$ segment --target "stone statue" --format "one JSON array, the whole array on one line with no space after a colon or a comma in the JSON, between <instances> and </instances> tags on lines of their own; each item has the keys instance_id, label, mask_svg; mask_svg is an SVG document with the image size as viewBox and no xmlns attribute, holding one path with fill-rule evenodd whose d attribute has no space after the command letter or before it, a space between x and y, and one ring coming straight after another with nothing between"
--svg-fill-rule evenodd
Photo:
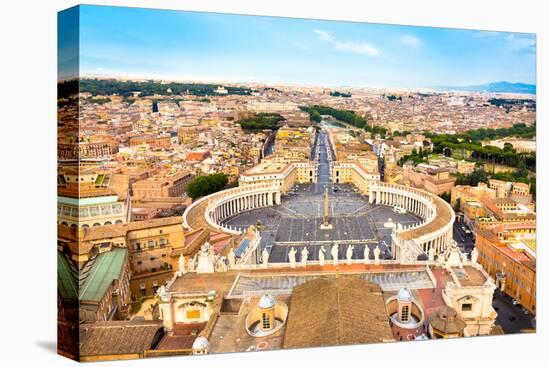
<instances>
[{"instance_id":1,"label":"stone statue","mask_svg":"<svg viewBox=\"0 0 550 367\"><path fill-rule=\"evenodd\" d=\"M268 249L264 247L264 249L262 251L262 262L263 268L267 268L268 266L268 262L269 254L267 250Z\"/></svg>"},{"instance_id":2,"label":"stone statue","mask_svg":"<svg viewBox=\"0 0 550 367\"><path fill-rule=\"evenodd\" d=\"M431 262L433 262L435 258L435 251L433 246L430 246L429 250L428 251L428 260Z\"/></svg>"},{"instance_id":3,"label":"stone statue","mask_svg":"<svg viewBox=\"0 0 550 367\"><path fill-rule=\"evenodd\" d=\"M197 258L197 254L194 255L196 256L194 256L190 259L188 263L188 267L187 267L189 271L194 271L196 267Z\"/></svg>"},{"instance_id":4,"label":"stone statue","mask_svg":"<svg viewBox=\"0 0 550 367\"><path fill-rule=\"evenodd\" d=\"M364 264L368 264L368 263L370 260L370 249L368 245L366 244L364 248Z\"/></svg>"},{"instance_id":5,"label":"stone statue","mask_svg":"<svg viewBox=\"0 0 550 367\"><path fill-rule=\"evenodd\" d=\"M324 266L325 264L325 251L324 246L321 246L318 253L319 260L320 266Z\"/></svg>"},{"instance_id":6,"label":"stone statue","mask_svg":"<svg viewBox=\"0 0 550 367\"><path fill-rule=\"evenodd\" d=\"M331 253L333 261L333 265L337 266L338 264L338 244L334 244L331 249Z\"/></svg>"},{"instance_id":7,"label":"stone statue","mask_svg":"<svg viewBox=\"0 0 550 367\"><path fill-rule=\"evenodd\" d=\"M450 245L446 252L444 256L444 265L447 267L458 267L462 268L464 259L464 257L459 248L455 240L451 240Z\"/></svg>"},{"instance_id":8,"label":"stone statue","mask_svg":"<svg viewBox=\"0 0 550 367\"><path fill-rule=\"evenodd\" d=\"M474 247L474 248L471 252L471 263L473 264L477 264L478 254L479 256L478 251L476 247Z\"/></svg>"},{"instance_id":9,"label":"stone statue","mask_svg":"<svg viewBox=\"0 0 550 367\"><path fill-rule=\"evenodd\" d=\"M465 265L467 261L467 254L465 253L461 253L461 261L463 265Z\"/></svg>"},{"instance_id":10,"label":"stone statue","mask_svg":"<svg viewBox=\"0 0 550 367\"><path fill-rule=\"evenodd\" d=\"M228 262L229 267L230 269L234 267L235 265L236 260L235 255L233 248L230 248L230 249L227 256Z\"/></svg>"},{"instance_id":11,"label":"stone statue","mask_svg":"<svg viewBox=\"0 0 550 367\"><path fill-rule=\"evenodd\" d=\"M216 267L216 272L225 272L228 270L227 267L225 260L225 257L221 256L217 258L215 269Z\"/></svg>"},{"instance_id":12,"label":"stone statue","mask_svg":"<svg viewBox=\"0 0 550 367\"><path fill-rule=\"evenodd\" d=\"M161 297L166 293L166 289L165 285L161 285L157 290L157 295Z\"/></svg>"},{"instance_id":13,"label":"stone statue","mask_svg":"<svg viewBox=\"0 0 550 367\"><path fill-rule=\"evenodd\" d=\"M347 248L346 253L347 264L350 265L351 265L352 261L353 251L354 247L353 245L349 245Z\"/></svg>"},{"instance_id":14,"label":"stone statue","mask_svg":"<svg viewBox=\"0 0 550 367\"><path fill-rule=\"evenodd\" d=\"M377 265L379 264L380 256L380 249L378 245L377 245L374 250L374 264Z\"/></svg>"},{"instance_id":15,"label":"stone statue","mask_svg":"<svg viewBox=\"0 0 550 367\"><path fill-rule=\"evenodd\" d=\"M307 247L304 246L301 252L301 262L302 266L306 266L308 258L309 252L307 248Z\"/></svg>"},{"instance_id":16,"label":"stone statue","mask_svg":"<svg viewBox=\"0 0 550 367\"><path fill-rule=\"evenodd\" d=\"M207 241L201 248L198 254L197 273L213 273L215 270L215 263L210 244Z\"/></svg>"},{"instance_id":17,"label":"stone statue","mask_svg":"<svg viewBox=\"0 0 550 367\"><path fill-rule=\"evenodd\" d=\"M291 268L295 268L296 264L296 253L297 251L293 248L295 247L291 247L290 252L289 250L288 256Z\"/></svg>"},{"instance_id":18,"label":"stone statue","mask_svg":"<svg viewBox=\"0 0 550 367\"><path fill-rule=\"evenodd\" d=\"M181 253L178 259L178 271L183 274L184 273L186 272L185 265L185 259L182 254Z\"/></svg>"}]
</instances>

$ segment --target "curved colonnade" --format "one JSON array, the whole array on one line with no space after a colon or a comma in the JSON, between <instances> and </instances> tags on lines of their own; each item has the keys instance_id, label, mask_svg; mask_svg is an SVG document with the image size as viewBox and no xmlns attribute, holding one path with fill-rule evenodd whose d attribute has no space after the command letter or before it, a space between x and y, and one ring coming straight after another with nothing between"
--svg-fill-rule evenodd
<instances>
[{"instance_id":1,"label":"curved colonnade","mask_svg":"<svg viewBox=\"0 0 550 367\"><path fill-rule=\"evenodd\" d=\"M394 258L406 262L415 262L419 255L432 253L438 255L444 253L453 237L453 225L455 218L455 213L449 204L435 195L411 187L374 181L369 188L369 202L379 205L398 206L422 218L423 222L410 226L404 226L398 225L392 236L392 251ZM221 191L202 198L196 201L186 209L183 215L183 227L196 229L200 226L207 226L213 229L236 235L243 233L240 229L223 225L222 221L232 216L251 210L280 204L281 196L280 187L266 184L258 184L239 187Z\"/></svg>"},{"instance_id":2,"label":"curved colonnade","mask_svg":"<svg viewBox=\"0 0 550 367\"><path fill-rule=\"evenodd\" d=\"M451 206L441 198L425 191L405 186L380 182L375 182L370 186L369 195L369 202L379 205L397 206L422 218L422 222L412 226L398 227L393 236L393 252L397 258L407 257L411 260L416 260L417 256L423 253L428 254L432 248L435 256L444 253L453 237L453 226L455 218L455 213Z\"/></svg>"},{"instance_id":3,"label":"curved colonnade","mask_svg":"<svg viewBox=\"0 0 550 367\"><path fill-rule=\"evenodd\" d=\"M242 234L241 230L221 224L222 221L232 216L251 210L280 204L281 196L281 192L280 187L266 184L260 184L256 185L248 185L221 191L202 198L196 201L186 209L183 215L183 225L187 228L193 228L191 221L191 217L198 215L203 217L206 223L214 229L233 234Z\"/></svg>"}]
</instances>

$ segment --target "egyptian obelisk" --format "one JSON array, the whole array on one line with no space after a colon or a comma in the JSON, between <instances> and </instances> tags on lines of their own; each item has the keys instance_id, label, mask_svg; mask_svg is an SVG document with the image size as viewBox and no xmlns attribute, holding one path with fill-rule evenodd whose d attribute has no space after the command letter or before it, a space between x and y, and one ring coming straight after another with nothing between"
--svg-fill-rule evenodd
<instances>
[{"instance_id":1,"label":"egyptian obelisk","mask_svg":"<svg viewBox=\"0 0 550 367\"><path fill-rule=\"evenodd\" d=\"M328 222L328 215L329 211L328 204L328 189L329 188L325 187L324 202L324 219L323 224L321 224L320 228L324 230L331 229L332 229L332 225Z\"/></svg>"}]
</instances>

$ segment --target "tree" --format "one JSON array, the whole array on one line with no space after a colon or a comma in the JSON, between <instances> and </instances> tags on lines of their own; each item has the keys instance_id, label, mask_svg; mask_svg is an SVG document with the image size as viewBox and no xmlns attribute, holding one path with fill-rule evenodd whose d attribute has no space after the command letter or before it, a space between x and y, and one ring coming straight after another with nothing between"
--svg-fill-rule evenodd
<instances>
[{"instance_id":1,"label":"tree","mask_svg":"<svg viewBox=\"0 0 550 367\"><path fill-rule=\"evenodd\" d=\"M316 122L320 122L321 120L321 114L316 110L311 110L309 113L310 120Z\"/></svg>"},{"instance_id":2,"label":"tree","mask_svg":"<svg viewBox=\"0 0 550 367\"><path fill-rule=\"evenodd\" d=\"M459 197L458 199L457 197L454 207L455 212L459 212L461 207L461 198Z\"/></svg>"},{"instance_id":3,"label":"tree","mask_svg":"<svg viewBox=\"0 0 550 367\"><path fill-rule=\"evenodd\" d=\"M450 192L445 192L441 194L440 197L447 202L450 203L451 197L451 196Z\"/></svg>"},{"instance_id":4,"label":"tree","mask_svg":"<svg viewBox=\"0 0 550 367\"><path fill-rule=\"evenodd\" d=\"M237 121L238 125L239 123L243 129L250 130L261 130L268 129L275 130L279 128L279 122L283 121L286 119L279 114L273 113L257 113L252 117L244 119Z\"/></svg>"},{"instance_id":5,"label":"tree","mask_svg":"<svg viewBox=\"0 0 550 367\"><path fill-rule=\"evenodd\" d=\"M208 195L221 190L227 185L228 180L226 175L222 173L213 174L204 176L200 176L196 178L188 184L186 191L189 197L195 199L199 197Z\"/></svg>"}]
</instances>

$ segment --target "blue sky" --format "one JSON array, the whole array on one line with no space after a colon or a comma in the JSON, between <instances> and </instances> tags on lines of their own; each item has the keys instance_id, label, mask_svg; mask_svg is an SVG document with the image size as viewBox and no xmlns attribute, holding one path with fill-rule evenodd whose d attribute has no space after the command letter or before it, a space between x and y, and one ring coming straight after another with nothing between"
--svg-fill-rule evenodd
<instances>
[{"instance_id":1,"label":"blue sky","mask_svg":"<svg viewBox=\"0 0 550 367\"><path fill-rule=\"evenodd\" d=\"M535 34L480 31L298 19L217 14L115 7L81 6L80 11L80 74L125 76L187 80L283 83L336 86L407 87L458 86L500 81L535 83Z\"/></svg>"}]
</instances>

